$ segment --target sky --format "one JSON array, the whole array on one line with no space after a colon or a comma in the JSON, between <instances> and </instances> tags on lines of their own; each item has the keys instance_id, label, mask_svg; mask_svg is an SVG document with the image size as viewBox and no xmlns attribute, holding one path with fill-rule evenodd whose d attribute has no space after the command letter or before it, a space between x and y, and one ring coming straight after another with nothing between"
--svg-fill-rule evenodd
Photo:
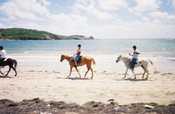
<instances>
[{"instance_id":1,"label":"sky","mask_svg":"<svg viewBox=\"0 0 175 114\"><path fill-rule=\"evenodd\" d=\"M77 34L81 35L92 36L99 39L130 39L134 38L141 39L169 38L175 38L175 0L0 0L0 28L10 28L14 27L34 29L42 30L50 32L61 35L73 35Z\"/></svg>"}]
</instances>

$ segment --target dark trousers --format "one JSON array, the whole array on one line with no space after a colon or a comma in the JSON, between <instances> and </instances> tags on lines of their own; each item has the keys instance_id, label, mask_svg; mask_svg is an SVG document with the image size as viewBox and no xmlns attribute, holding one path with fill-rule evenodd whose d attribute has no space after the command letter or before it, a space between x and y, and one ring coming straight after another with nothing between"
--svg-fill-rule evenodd
<instances>
[{"instance_id":1,"label":"dark trousers","mask_svg":"<svg viewBox=\"0 0 175 114\"><path fill-rule=\"evenodd\" d=\"M0 64L6 59L4 58L0 58Z\"/></svg>"},{"instance_id":2,"label":"dark trousers","mask_svg":"<svg viewBox=\"0 0 175 114\"><path fill-rule=\"evenodd\" d=\"M133 68L134 70L135 65L136 65L138 60L134 58L131 60L130 66L132 70Z\"/></svg>"}]
</instances>

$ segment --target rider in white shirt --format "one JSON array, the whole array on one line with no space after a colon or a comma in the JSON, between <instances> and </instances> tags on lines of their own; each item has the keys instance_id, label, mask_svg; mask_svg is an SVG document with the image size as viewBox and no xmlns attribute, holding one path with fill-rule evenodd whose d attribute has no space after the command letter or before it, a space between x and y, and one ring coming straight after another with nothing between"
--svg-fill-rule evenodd
<instances>
[{"instance_id":1,"label":"rider in white shirt","mask_svg":"<svg viewBox=\"0 0 175 114\"><path fill-rule=\"evenodd\" d=\"M6 52L3 47L4 46L0 46L0 63L5 60L6 56Z\"/></svg>"},{"instance_id":2,"label":"rider in white shirt","mask_svg":"<svg viewBox=\"0 0 175 114\"><path fill-rule=\"evenodd\" d=\"M128 54L132 56L131 63L131 67L133 70L135 66L138 62L138 57L140 53L136 50L137 48L134 44L133 49L133 53L132 54Z\"/></svg>"}]
</instances>

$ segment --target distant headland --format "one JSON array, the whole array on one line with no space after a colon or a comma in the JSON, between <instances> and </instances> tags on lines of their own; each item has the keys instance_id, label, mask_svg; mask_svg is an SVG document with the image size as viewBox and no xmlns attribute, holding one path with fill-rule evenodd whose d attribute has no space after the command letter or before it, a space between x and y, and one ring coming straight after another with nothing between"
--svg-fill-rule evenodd
<instances>
[{"instance_id":1,"label":"distant headland","mask_svg":"<svg viewBox=\"0 0 175 114\"><path fill-rule=\"evenodd\" d=\"M5 28L0 29L0 39L15 40L92 40L95 38L92 36L87 37L83 35L59 35L55 34L45 31L41 31L32 29L18 28Z\"/></svg>"}]
</instances>

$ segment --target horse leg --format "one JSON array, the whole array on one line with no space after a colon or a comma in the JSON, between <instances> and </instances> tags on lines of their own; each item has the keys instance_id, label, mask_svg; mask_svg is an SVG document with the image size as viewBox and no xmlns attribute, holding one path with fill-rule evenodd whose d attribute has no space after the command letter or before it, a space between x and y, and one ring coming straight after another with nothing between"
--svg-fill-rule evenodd
<instances>
[{"instance_id":1,"label":"horse leg","mask_svg":"<svg viewBox=\"0 0 175 114\"><path fill-rule=\"evenodd\" d=\"M128 69L127 67L123 78L124 79L125 79L128 71Z\"/></svg>"},{"instance_id":2,"label":"horse leg","mask_svg":"<svg viewBox=\"0 0 175 114\"><path fill-rule=\"evenodd\" d=\"M146 71L143 65L141 65L141 66L144 71L144 73L142 75L142 79L144 79L144 74L145 76Z\"/></svg>"},{"instance_id":3,"label":"horse leg","mask_svg":"<svg viewBox=\"0 0 175 114\"><path fill-rule=\"evenodd\" d=\"M92 75L91 74L91 79L93 79L93 70L91 64L89 64L88 67L91 71ZM93 60L94 65L95 63L95 61Z\"/></svg>"},{"instance_id":4,"label":"horse leg","mask_svg":"<svg viewBox=\"0 0 175 114\"><path fill-rule=\"evenodd\" d=\"M0 69L0 74L3 75L4 75L1 70Z\"/></svg>"},{"instance_id":5,"label":"horse leg","mask_svg":"<svg viewBox=\"0 0 175 114\"><path fill-rule=\"evenodd\" d=\"M84 76L85 79L88 72L89 72L89 68L87 68L87 70Z\"/></svg>"},{"instance_id":6,"label":"horse leg","mask_svg":"<svg viewBox=\"0 0 175 114\"><path fill-rule=\"evenodd\" d=\"M134 71L134 69L132 69L132 72L134 76L134 79L136 79L136 75Z\"/></svg>"},{"instance_id":7,"label":"horse leg","mask_svg":"<svg viewBox=\"0 0 175 114\"><path fill-rule=\"evenodd\" d=\"M71 75L72 71L72 68L74 67L70 66L70 71L68 76L67 77L68 79Z\"/></svg>"},{"instance_id":8,"label":"horse leg","mask_svg":"<svg viewBox=\"0 0 175 114\"><path fill-rule=\"evenodd\" d=\"M146 72L147 74L145 79L148 80L149 76L149 72L147 68L146 67Z\"/></svg>"},{"instance_id":9,"label":"horse leg","mask_svg":"<svg viewBox=\"0 0 175 114\"><path fill-rule=\"evenodd\" d=\"M144 72L142 75L142 79L144 79L145 71Z\"/></svg>"},{"instance_id":10,"label":"horse leg","mask_svg":"<svg viewBox=\"0 0 175 114\"><path fill-rule=\"evenodd\" d=\"M91 79L93 79L93 70L94 69L90 68L92 73Z\"/></svg>"},{"instance_id":11,"label":"horse leg","mask_svg":"<svg viewBox=\"0 0 175 114\"><path fill-rule=\"evenodd\" d=\"M15 74L15 76L17 76L17 72L15 67L14 69L13 65L11 68L14 70Z\"/></svg>"},{"instance_id":12,"label":"horse leg","mask_svg":"<svg viewBox=\"0 0 175 114\"><path fill-rule=\"evenodd\" d=\"M6 75L5 76L5 77L8 76L9 72L11 71L11 67L9 65L9 69Z\"/></svg>"},{"instance_id":13,"label":"horse leg","mask_svg":"<svg viewBox=\"0 0 175 114\"><path fill-rule=\"evenodd\" d=\"M145 73L147 73L145 80L146 79L147 81L149 73L149 72L147 68L147 65L144 65L140 66L144 69L144 73L142 77L143 80L144 78Z\"/></svg>"},{"instance_id":14,"label":"horse leg","mask_svg":"<svg viewBox=\"0 0 175 114\"><path fill-rule=\"evenodd\" d=\"M81 76L77 67L75 65L75 68L80 78L81 78Z\"/></svg>"}]
</instances>

